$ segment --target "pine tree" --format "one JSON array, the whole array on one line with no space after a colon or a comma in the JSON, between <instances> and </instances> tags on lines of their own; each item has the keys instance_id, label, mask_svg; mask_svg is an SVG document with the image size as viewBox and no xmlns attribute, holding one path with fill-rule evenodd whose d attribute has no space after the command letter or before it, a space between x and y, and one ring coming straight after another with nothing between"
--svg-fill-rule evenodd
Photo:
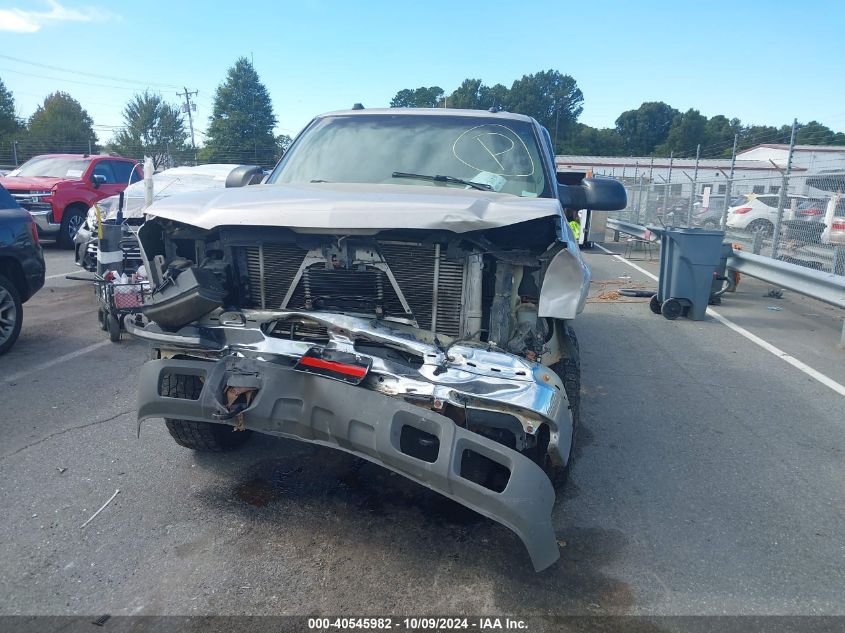
<instances>
[{"instance_id":1,"label":"pine tree","mask_svg":"<svg viewBox=\"0 0 845 633\"><path fill-rule=\"evenodd\" d=\"M206 136L206 144L200 153L201 160L210 162L252 163L265 166L272 166L280 156L280 150L272 131L277 121L267 89L261 82L258 75L250 61L242 57L229 69L226 80L218 86L215 96L213 110Z\"/></svg>"}]
</instances>

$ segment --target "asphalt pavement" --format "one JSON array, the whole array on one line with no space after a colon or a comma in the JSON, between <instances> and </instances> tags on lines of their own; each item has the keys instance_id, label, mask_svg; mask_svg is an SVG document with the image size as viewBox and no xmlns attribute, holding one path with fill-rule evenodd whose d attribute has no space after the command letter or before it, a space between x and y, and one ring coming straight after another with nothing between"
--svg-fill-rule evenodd
<instances>
[{"instance_id":1,"label":"asphalt pavement","mask_svg":"<svg viewBox=\"0 0 845 633\"><path fill-rule=\"evenodd\" d=\"M586 312L576 322L583 362L583 426L571 480L555 507L554 521L561 547L561 561L536 575L518 539L505 528L382 469L328 449L256 435L238 452L212 456L193 453L174 444L161 422L146 422L137 437L134 384L148 347L135 339L112 344L96 323L96 302L89 284L62 279L75 269L70 253L48 248L48 285L25 306L25 324L16 348L0 359L0 397L6 413L0 463L0 614L568 614L684 615L689 614L845 614L845 462L845 397L717 319L668 321L651 313L645 301L615 297L619 285L654 286L652 279L598 248L585 254L595 279ZM845 383L845 351L838 347L843 313L787 292L782 300L763 296L769 286L746 278L718 310L723 317L840 385ZM118 490L117 496L86 527L80 527ZM656 270L656 262L636 262L647 270Z\"/></svg>"}]
</instances>

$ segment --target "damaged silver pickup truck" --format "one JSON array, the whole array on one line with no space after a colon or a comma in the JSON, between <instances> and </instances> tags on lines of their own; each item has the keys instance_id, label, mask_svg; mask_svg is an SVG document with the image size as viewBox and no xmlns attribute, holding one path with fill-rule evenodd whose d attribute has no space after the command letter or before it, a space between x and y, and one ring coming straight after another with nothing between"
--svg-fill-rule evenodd
<instances>
[{"instance_id":1,"label":"damaged silver pickup truck","mask_svg":"<svg viewBox=\"0 0 845 633\"><path fill-rule=\"evenodd\" d=\"M584 307L590 277L566 219L579 209L611 210L625 207L625 191L616 180L587 178L558 183L549 133L531 117L495 111L355 109L316 117L304 130L263 184L173 197L153 204L138 237L153 291L145 327L129 324L131 334L153 342L153 359L144 365L140 381L138 421L161 417L177 443L196 450L217 451L239 446L251 431L332 447L386 467L507 526L521 538L539 572L559 557L551 516L556 484L565 480L578 421L580 383L578 345L570 323Z\"/></svg>"}]
</instances>

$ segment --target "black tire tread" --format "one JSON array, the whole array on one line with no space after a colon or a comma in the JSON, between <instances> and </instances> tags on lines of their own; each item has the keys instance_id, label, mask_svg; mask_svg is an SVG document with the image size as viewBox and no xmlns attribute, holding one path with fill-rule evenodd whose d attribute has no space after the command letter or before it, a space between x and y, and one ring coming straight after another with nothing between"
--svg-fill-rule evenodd
<instances>
[{"instance_id":1,"label":"black tire tread","mask_svg":"<svg viewBox=\"0 0 845 633\"><path fill-rule=\"evenodd\" d=\"M563 383L569 402L573 425L572 448L576 445L580 423L580 397L581 385L580 362L580 347L574 331L570 326L566 326L565 335L572 343L572 354L563 358L549 368L556 373ZM560 490L565 486L572 466L575 451L571 449L567 466L553 466L551 472L547 473L555 489Z\"/></svg>"},{"instance_id":2,"label":"black tire tread","mask_svg":"<svg viewBox=\"0 0 845 633\"><path fill-rule=\"evenodd\" d=\"M166 419L165 424L172 438L181 446L201 452L221 452L233 449L244 443L250 434L248 430L237 432L233 431L229 425L179 419ZM176 374L166 374L162 379L161 393L174 398L195 399L202 390L202 383L199 376Z\"/></svg>"},{"instance_id":3,"label":"black tire tread","mask_svg":"<svg viewBox=\"0 0 845 633\"><path fill-rule=\"evenodd\" d=\"M68 206L63 212L59 235L57 241L59 247L66 250L72 250L74 247L73 239L67 235L67 227L69 222L69 218L73 215L80 215L85 220L89 208L82 204L75 203Z\"/></svg>"},{"instance_id":4,"label":"black tire tread","mask_svg":"<svg viewBox=\"0 0 845 633\"><path fill-rule=\"evenodd\" d=\"M15 343L20 333L23 320L23 311L21 298L17 288L11 280L0 274L0 285L10 293L16 305L17 321L13 327L12 336L0 345L0 356L8 351Z\"/></svg>"}]
</instances>

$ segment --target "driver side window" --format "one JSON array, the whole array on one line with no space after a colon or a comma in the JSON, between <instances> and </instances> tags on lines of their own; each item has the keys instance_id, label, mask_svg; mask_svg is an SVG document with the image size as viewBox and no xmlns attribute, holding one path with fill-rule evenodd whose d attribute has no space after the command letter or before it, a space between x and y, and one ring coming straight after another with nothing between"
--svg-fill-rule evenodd
<instances>
[{"instance_id":1,"label":"driver side window","mask_svg":"<svg viewBox=\"0 0 845 633\"><path fill-rule=\"evenodd\" d=\"M114 173L110 163L110 161L99 161L94 167L92 175L101 176L105 177L105 184L115 184L116 182Z\"/></svg>"}]
</instances>

